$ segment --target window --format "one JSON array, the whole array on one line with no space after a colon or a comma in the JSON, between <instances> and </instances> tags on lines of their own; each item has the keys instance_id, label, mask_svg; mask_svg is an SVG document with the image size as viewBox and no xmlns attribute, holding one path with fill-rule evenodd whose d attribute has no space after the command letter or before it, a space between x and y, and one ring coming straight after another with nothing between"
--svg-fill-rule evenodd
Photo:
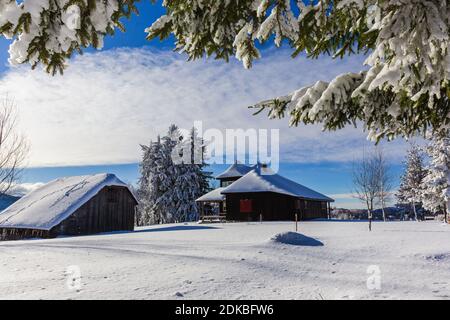
<instances>
[{"instance_id":1,"label":"window","mask_svg":"<svg viewBox=\"0 0 450 320\"><path fill-rule=\"evenodd\" d=\"M253 211L252 208L252 200L250 199L241 199L240 202L240 212L243 213L251 213Z\"/></svg>"},{"instance_id":2,"label":"window","mask_svg":"<svg viewBox=\"0 0 450 320\"><path fill-rule=\"evenodd\" d=\"M232 184L234 181L222 181L222 182L221 186L224 187L226 187Z\"/></svg>"}]
</instances>

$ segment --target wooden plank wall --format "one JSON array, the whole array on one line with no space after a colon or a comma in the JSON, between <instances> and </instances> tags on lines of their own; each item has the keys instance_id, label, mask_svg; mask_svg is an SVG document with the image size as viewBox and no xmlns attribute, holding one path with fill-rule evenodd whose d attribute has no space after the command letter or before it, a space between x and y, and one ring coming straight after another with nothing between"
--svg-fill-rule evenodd
<instances>
[{"instance_id":1,"label":"wooden plank wall","mask_svg":"<svg viewBox=\"0 0 450 320\"><path fill-rule=\"evenodd\" d=\"M33 229L13 228L0 228L0 240L17 240L31 238L51 238L55 236L50 231L44 230Z\"/></svg>"},{"instance_id":2,"label":"wooden plank wall","mask_svg":"<svg viewBox=\"0 0 450 320\"><path fill-rule=\"evenodd\" d=\"M327 208L324 202L318 201L301 199L286 195L267 192L253 193L226 194L227 216L227 220L236 221L258 221L261 213L264 221L289 220L294 220L296 212L299 216L299 220L304 220L318 218L327 218ZM252 205L253 213L240 213L240 199L253 199Z\"/></svg>"},{"instance_id":3,"label":"wooden plank wall","mask_svg":"<svg viewBox=\"0 0 450 320\"><path fill-rule=\"evenodd\" d=\"M89 234L114 231L129 231L134 230L134 225L135 209L136 203L134 199L127 188L123 187L105 187L95 196L81 207L73 214L59 225L54 228L57 234L74 235Z\"/></svg>"}]
</instances>

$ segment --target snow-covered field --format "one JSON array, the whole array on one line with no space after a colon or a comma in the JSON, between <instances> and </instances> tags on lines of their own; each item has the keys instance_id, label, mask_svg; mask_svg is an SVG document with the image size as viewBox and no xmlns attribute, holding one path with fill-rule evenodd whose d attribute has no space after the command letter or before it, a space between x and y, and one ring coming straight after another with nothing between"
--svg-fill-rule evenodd
<instances>
[{"instance_id":1,"label":"snow-covered field","mask_svg":"<svg viewBox=\"0 0 450 320\"><path fill-rule=\"evenodd\" d=\"M248 223L203 225L191 224L156 226L139 229L135 232L42 240L0 242L0 298L7 299L168 299L375 299L450 298L450 226L435 222L401 222L375 223L371 234L367 230L367 223L361 222L316 221L299 223L299 232L308 237L289 237L291 245L269 240L278 233L293 230L293 223ZM377 289L378 269L381 287ZM298 239L304 245L294 245ZM369 288L366 280L370 277Z\"/></svg>"}]
</instances>

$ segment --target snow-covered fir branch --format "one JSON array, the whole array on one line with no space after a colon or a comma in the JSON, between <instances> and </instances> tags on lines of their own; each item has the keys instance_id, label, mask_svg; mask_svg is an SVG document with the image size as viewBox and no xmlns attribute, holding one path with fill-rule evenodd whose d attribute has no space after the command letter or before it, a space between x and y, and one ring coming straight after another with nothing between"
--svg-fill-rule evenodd
<instances>
[{"instance_id":1,"label":"snow-covered fir branch","mask_svg":"<svg viewBox=\"0 0 450 320\"><path fill-rule=\"evenodd\" d=\"M273 41L277 47L286 42L294 49L294 55L304 52L314 58L324 53L339 57L352 53L363 52L369 53L366 63L369 70L356 74L343 74L329 83L320 82L283 97L268 100L252 107L269 109L269 117L289 117L291 126L303 123L322 123L325 130L340 129L347 124L362 121L369 133L370 138L376 140L386 137L391 139L399 135L410 136L430 127L436 132L444 136L449 124L450 65L449 34L450 5L444 0L389 0L385 1L367 0L341 0L297 1L296 11L292 6L293 2L288 0L208 1L188 1L189 6L182 6L175 2L166 1L167 14L148 29L149 39L156 37L164 38L173 33L177 40L176 49L187 53L192 60L206 54L227 60L234 54L248 69L254 60L261 56L255 42Z\"/></svg>"},{"instance_id":2,"label":"snow-covered fir branch","mask_svg":"<svg viewBox=\"0 0 450 320\"><path fill-rule=\"evenodd\" d=\"M294 56L303 53L314 59L325 53L337 57L360 52L367 54L367 69L361 73L340 75L329 83L320 82L283 97L269 100L254 106L268 108L270 117L288 116L292 126L302 123L321 123L326 130L338 129L348 124L362 122L373 140L400 136L408 136L431 129L435 133L445 137L450 126L450 3L445 0L303 0L296 1L284 0L186 0L162 2L167 12L146 29L149 39L175 37L175 49L186 54L190 60L207 55L228 61L233 55L248 68L262 55L257 44L272 41L276 46L287 45L292 48ZM10 62L14 64L29 63L34 67L41 64L50 72L62 71L66 60L73 52L89 46L101 49L104 36L122 27L119 19L136 11L135 0L111 0L99 1L77 0L27 0L21 1L5 0L0 2L0 34L15 40L10 48Z\"/></svg>"},{"instance_id":3,"label":"snow-covered fir branch","mask_svg":"<svg viewBox=\"0 0 450 320\"><path fill-rule=\"evenodd\" d=\"M105 35L114 33L115 28L124 29L119 19L124 16L129 17L132 12L136 12L135 0L106 0L102 1L82 0L26 0L22 1L8 0L1 0L0 5L0 32L4 37L14 40L9 50L11 64L15 65L25 63L30 63L34 69L39 63L46 67L47 71L52 73L61 72L65 65L65 60L71 56L74 51L80 51L84 48L91 46L98 49L103 48L103 39Z\"/></svg>"}]
</instances>

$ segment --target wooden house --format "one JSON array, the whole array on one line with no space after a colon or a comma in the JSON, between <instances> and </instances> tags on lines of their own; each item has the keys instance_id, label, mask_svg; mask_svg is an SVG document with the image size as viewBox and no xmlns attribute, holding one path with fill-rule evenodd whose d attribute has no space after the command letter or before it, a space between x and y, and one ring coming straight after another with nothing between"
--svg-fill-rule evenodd
<instances>
[{"instance_id":1,"label":"wooden house","mask_svg":"<svg viewBox=\"0 0 450 320\"><path fill-rule=\"evenodd\" d=\"M14 240L28 238L50 238L62 235L81 235L124 230L134 230L135 209L137 204L137 200L127 186L113 174L98 174L89 176L81 176L61 178L50 182L28 194L0 213L0 240Z\"/></svg>"},{"instance_id":2,"label":"wooden house","mask_svg":"<svg viewBox=\"0 0 450 320\"><path fill-rule=\"evenodd\" d=\"M275 173L263 165L259 164L254 167L247 167L247 172L240 177L234 176L234 180L223 187L215 190L196 200L204 207L214 194L214 202L219 204L220 214L226 217L226 220L233 221L255 221L261 219L266 221L283 220L294 220L296 215L299 220L304 220L318 218L328 218L330 211L330 203L335 200ZM224 172L231 171L235 173L236 163ZM231 177L225 174L226 182L231 181ZM223 173L217 178L224 178Z\"/></svg>"},{"instance_id":3,"label":"wooden house","mask_svg":"<svg viewBox=\"0 0 450 320\"><path fill-rule=\"evenodd\" d=\"M220 187L226 187L240 178L255 168L254 166L250 167L246 165L235 162L235 163L228 168L222 173L216 176L215 178L220 181Z\"/></svg>"}]
</instances>

